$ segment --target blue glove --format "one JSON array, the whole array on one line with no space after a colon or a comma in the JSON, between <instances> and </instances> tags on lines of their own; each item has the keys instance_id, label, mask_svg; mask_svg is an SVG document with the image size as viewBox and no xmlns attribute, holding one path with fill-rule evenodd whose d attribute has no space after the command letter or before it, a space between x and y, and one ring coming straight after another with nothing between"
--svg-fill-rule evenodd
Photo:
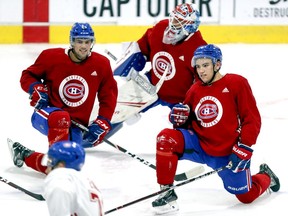
<instances>
[{"instance_id":1,"label":"blue glove","mask_svg":"<svg viewBox=\"0 0 288 216\"><path fill-rule=\"evenodd\" d=\"M146 58L142 53L137 42L136 43L135 41L128 44L127 43L127 48L118 61L117 59L116 67L114 70L114 75L117 75L123 77L129 77L131 70L132 67L138 72L143 70L145 66L146 62Z\"/></svg>"},{"instance_id":2,"label":"blue glove","mask_svg":"<svg viewBox=\"0 0 288 216\"><path fill-rule=\"evenodd\" d=\"M190 109L188 105L184 105L181 103L177 104L171 109L171 110L169 114L169 120L173 125L177 126L177 127L182 125L186 122L188 118L190 113Z\"/></svg>"},{"instance_id":3,"label":"blue glove","mask_svg":"<svg viewBox=\"0 0 288 216\"><path fill-rule=\"evenodd\" d=\"M91 146L89 146L86 144L83 147L93 147L97 145L102 142L105 136L110 130L111 128L111 124L109 120L103 117L99 116L88 128L89 131L84 133L83 139L84 143L91 143Z\"/></svg>"},{"instance_id":4,"label":"blue glove","mask_svg":"<svg viewBox=\"0 0 288 216\"><path fill-rule=\"evenodd\" d=\"M30 103L31 106L37 108L35 109L40 109L44 108L48 106L48 91L47 87L43 84L39 82L35 82L30 85L29 92L30 96L29 99L31 100Z\"/></svg>"},{"instance_id":5,"label":"blue glove","mask_svg":"<svg viewBox=\"0 0 288 216\"><path fill-rule=\"evenodd\" d=\"M231 166L230 169L235 173L245 170L250 168L250 163L253 151L254 150L250 147L246 145L239 143L238 143L233 146L232 153L230 156L229 161L230 159L229 165Z\"/></svg>"}]
</instances>

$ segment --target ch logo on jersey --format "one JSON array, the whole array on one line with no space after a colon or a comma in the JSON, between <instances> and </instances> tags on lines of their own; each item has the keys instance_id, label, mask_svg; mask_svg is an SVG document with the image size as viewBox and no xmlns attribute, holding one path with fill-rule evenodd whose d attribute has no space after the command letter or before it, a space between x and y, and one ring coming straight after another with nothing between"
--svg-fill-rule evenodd
<instances>
[{"instance_id":1,"label":"ch logo on jersey","mask_svg":"<svg viewBox=\"0 0 288 216\"><path fill-rule=\"evenodd\" d=\"M216 98L212 96L206 96L202 98L201 99L195 109L195 113L198 119L203 127L211 127L215 125L219 122L222 117L223 113L223 108L219 100Z\"/></svg>"},{"instance_id":2,"label":"ch logo on jersey","mask_svg":"<svg viewBox=\"0 0 288 216\"><path fill-rule=\"evenodd\" d=\"M75 107L79 106L85 102L88 96L89 90L89 88L86 81L83 77L76 75L73 75L66 77L61 83L58 90L61 99L66 105L71 107Z\"/></svg>"},{"instance_id":3,"label":"ch logo on jersey","mask_svg":"<svg viewBox=\"0 0 288 216\"><path fill-rule=\"evenodd\" d=\"M173 78L174 77L176 72L175 63L173 58L168 52L162 51L155 54L152 61L152 66L154 74L160 79L168 66L169 68L169 70L165 78L165 80L169 80Z\"/></svg>"}]
</instances>

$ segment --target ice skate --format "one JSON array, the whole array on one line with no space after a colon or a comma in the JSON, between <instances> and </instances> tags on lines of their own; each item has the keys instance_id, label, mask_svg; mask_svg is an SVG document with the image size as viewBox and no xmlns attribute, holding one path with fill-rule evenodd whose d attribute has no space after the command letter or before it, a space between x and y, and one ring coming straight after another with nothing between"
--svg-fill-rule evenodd
<instances>
[{"instance_id":1,"label":"ice skate","mask_svg":"<svg viewBox=\"0 0 288 216\"><path fill-rule=\"evenodd\" d=\"M12 140L8 138L7 141L8 145L11 155L14 165L20 168L21 167L23 166L25 157L27 157L31 155L34 151L33 151L29 149L17 142L13 142Z\"/></svg>"},{"instance_id":2,"label":"ice skate","mask_svg":"<svg viewBox=\"0 0 288 216\"><path fill-rule=\"evenodd\" d=\"M266 163L260 165L260 172L258 173L265 173L269 175L271 179L270 188L273 192L275 192L279 191L280 187L280 182L278 178L269 167Z\"/></svg>"},{"instance_id":3,"label":"ice skate","mask_svg":"<svg viewBox=\"0 0 288 216\"><path fill-rule=\"evenodd\" d=\"M164 214L174 212L180 210L176 201L178 198L174 190L175 189L172 189L159 195L159 196L156 200L152 202L152 205L154 209L156 214L161 215L159 214ZM161 185L161 190L164 190L170 187L172 185Z\"/></svg>"}]
</instances>

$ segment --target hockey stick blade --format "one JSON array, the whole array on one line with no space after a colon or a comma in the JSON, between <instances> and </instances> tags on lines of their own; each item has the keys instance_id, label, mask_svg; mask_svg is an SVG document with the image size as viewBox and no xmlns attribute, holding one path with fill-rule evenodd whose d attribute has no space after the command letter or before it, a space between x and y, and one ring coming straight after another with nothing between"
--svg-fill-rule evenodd
<instances>
[{"instance_id":1,"label":"hockey stick blade","mask_svg":"<svg viewBox=\"0 0 288 216\"><path fill-rule=\"evenodd\" d=\"M156 192L130 202L117 207L107 211L104 214L106 215L117 210L119 210L123 208L139 202L153 197L161 194L168 191L172 190L176 188L184 185L189 183L203 178L219 172L227 168L229 168L228 166L224 166L214 170L213 170L197 177L189 179L186 180L168 188Z\"/></svg>"},{"instance_id":2,"label":"hockey stick blade","mask_svg":"<svg viewBox=\"0 0 288 216\"><path fill-rule=\"evenodd\" d=\"M147 166L156 170L156 166L147 161L142 158L141 158L135 154L134 154L130 152L124 148L120 146L113 143L107 139L104 138L103 141L120 151L128 155L133 158L137 159L140 162ZM195 176L203 172L204 168L203 166L198 166L200 167L196 167L184 173L176 174L174 180L177 181L182 181L188 178L188 176ZM88 128L87 128L83 125L73 120L71 120L72 123L84 131L88 131ZM195 170L195 174L194 172Z\"/></svg>"},{"instance_id":3,"label":"hockey stick blade","mask_svg":"<svg viewBox=\"0 0 288 216\"><path fill-rule=\"evenodd\" d=\"M38 200L43 201L45 200L43 196L41 194L37 194L30 191L21 187L18 185L0 176L0 181L6 184L7 184L12 187L19 190L32 197Z\"/></svg>"},{"instance_id":4,"label":"hockey stick blade","mask_svg":"<svg viewBox=\"0 0 288 216\"><path fill-rule=\"evenodd\" d=\"M205 171L205 170L204 166L200 165L198 166L193 168L188 171L187 171L183 173L181 173L177 175L176 174L174 179L177 181L183 181L189 179L198 175L199 175Z\"/></svg>"}]
</instances>

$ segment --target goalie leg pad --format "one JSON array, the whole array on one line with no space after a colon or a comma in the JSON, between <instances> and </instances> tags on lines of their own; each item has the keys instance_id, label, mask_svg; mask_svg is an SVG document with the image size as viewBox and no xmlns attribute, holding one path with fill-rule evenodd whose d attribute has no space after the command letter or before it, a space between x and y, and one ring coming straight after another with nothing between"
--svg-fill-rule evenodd
<instances>
[{"instance_id":1,"label":"goalie leg pad","mask_svg":"<svg viewBox=\"0 0 288 216\"><path fill-rule=\"evenodd\" d=\"M48 134L48 138L49 146L58 141L67 140L69 140L69 129L71 125L71 121L69 113L65 111L55 111L50 114L48 118L48 127L49 125Z\"/></svg>"},{"instance_id":2,"label":"goalie leg pad","mask_svg":"<svg viewBox=\"0 0 288 216\"><path fill-rule=\"evenodd\" d=\"M157 138L157 142L156 146L157 146L156 156L157 178L157 182L162 185L172 184L174 182L174 178L176 171L178 163L178 155L183 153L184 147L184 139L182 134L180 131L172 129L164 129L158 134Z\"/></svg>"}]
</instances>

